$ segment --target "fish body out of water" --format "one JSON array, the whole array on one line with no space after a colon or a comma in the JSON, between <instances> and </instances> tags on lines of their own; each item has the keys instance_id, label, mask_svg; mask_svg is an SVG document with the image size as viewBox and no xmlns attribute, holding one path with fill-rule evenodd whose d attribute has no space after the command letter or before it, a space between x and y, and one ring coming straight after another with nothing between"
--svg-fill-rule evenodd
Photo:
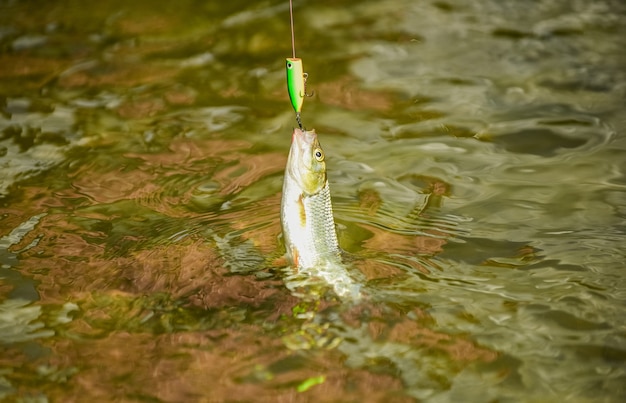
<instances>
[{"instance_id":1,"label":"fish body out of water","mask_svg":"<svg viewBox=\"0 0 626 403\"><path fill-rule=\"evenodd\" d=\"M324 154L314 130L309 131L294 129L283 185L283 193L281 205L281 221L288 258L293 265L302 268L310 268L328 260L338 260L340 251L335 228Z\"/></svg>"},{"instance_id":2,"label":"fish body out of water","mask_svg":"<svg viewBox=\"0 0 626 403\"><path fill-rule=\"evenodd\" d=\"M338 243L333 214L330 191L326 170L325 156L314 130L307 131L296 128L292 135L292 141L285 172L281 205L281 221L285 246L290 263L299 270L314 276L320 277L332 285L338 296L359 295L358 286L350 278L341 261L341 250Z\"/></svg>"}]
</instances>

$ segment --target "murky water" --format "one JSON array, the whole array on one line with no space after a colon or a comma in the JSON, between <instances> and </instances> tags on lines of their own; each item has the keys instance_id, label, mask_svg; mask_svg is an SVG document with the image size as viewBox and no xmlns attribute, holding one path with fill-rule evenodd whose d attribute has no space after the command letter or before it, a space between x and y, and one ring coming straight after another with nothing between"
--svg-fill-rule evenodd
<instances>
[{"instance_id":1,"label":"murky water","mask_svg":"<svg viewBox=\"0 0 626 403\"><path fill-rule=\"evenodd\" d=\"M305 101L304 125L315 128L325 149L340 243L347 253L345 270L360 281L365 298L359 302L339 300L325 284L302 278L286 267L280 236L279 210L282 175L295 119L286 95L283 60L291 54L287 1L173 2L26 2L0 2L0 399L11 401L402 401L457 402L528 401L617 402L626 399L626 280L626 8L622 1L378 1L296 1L296 46L316 96Z\"/></svg>"}]
</instances>

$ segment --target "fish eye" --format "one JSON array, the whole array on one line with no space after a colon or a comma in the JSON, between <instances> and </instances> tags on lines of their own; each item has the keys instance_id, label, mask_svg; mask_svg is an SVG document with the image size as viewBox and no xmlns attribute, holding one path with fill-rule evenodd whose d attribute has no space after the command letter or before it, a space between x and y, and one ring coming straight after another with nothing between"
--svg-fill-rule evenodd
<instances>
[{"instance_id":1,"label":"fish eye","mask_svg":"<svg viewBox=\"0 0 626 403\"><path fill-rule=\"evenodd\" d=\"M288 62L287 64L287 68L290 69L293 67L292 63Z\"/></svg>"},{"instance_id":2,"label":"fish eye","mask_svg":"<svg viewBox=\"0 0 626 403\"><path fill-rule=\"evenodd\" d=\"M314 153L314 155L317 161L320 162L324 160L324 156L323 151L319 148L317 148Z\"/></svg>"}]
</instances>

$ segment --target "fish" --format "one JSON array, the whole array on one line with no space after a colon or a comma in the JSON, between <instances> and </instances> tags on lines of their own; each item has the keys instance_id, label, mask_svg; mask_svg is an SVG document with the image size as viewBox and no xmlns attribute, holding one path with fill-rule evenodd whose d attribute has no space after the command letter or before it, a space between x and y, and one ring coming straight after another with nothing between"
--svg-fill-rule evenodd
<instances>
[{"instance_id":1,"label":"fish","mask_svg":"<svg viewBox=\"0 0 626 403\"><path fill-rule=\"evenodd\" d=\"M292 140L284 175L281 205L281 221L283 237L288 260L293 266L310 275L321 278L331 285L336 293L341 297L348 296L358 299L360 286L351 278L342 262L342 251L339 245L334 218L326 167L325 155L315 131L295 128L292 135Z\"/></svg>"},{"instance_id":2,"label":"fish","mask_svg":"<svg viewBox=\"0 0 626 403\"><path fill-rule=\"evenodd\" d=\"M288 259L295 267L309 268L318 265L325 260L338 259L340 252L334 220L331 198L326 169L325 156L314 130L307 131L296 128L293 132L291 146L285 171L281 204L281 220L284 240L287 250Z\"/></svg>"}]
</instances>

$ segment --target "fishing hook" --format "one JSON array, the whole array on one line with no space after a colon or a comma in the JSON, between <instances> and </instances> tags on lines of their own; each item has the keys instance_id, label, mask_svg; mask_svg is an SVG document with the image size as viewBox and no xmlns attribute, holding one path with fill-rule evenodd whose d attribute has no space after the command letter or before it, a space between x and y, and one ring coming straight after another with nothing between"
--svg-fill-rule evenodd
<instances>
[{"instance_id":1,"label":"fishing hook","mask_svg":"<svg viewBox=\"0 0 626 403\"><path fill-rule=\"evenodd\" d=\"M304 89L304 96L309 97L311 97L315 95L315 91L313 91L309 94L308 92L307 94L307 87L308 73L303 73Z\"/></svg>"}]
</instances>

